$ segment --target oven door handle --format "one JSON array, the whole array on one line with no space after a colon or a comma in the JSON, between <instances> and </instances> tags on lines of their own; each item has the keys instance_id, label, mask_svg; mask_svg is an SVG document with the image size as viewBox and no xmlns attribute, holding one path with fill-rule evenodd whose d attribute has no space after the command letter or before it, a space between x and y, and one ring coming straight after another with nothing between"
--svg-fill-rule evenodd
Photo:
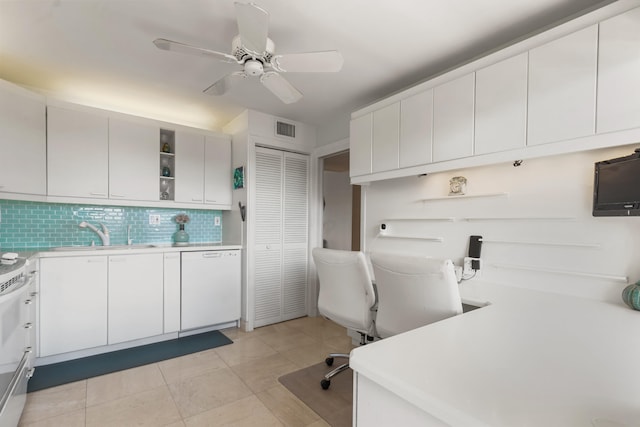
<instances>
[{"instance_id":1,"label":"oven door handle","mask_svg":"<svg viewBox=\"0 0 640 427\"><path fill-rule=\"evenodd\" d=\"M0 414L2 414L6 408L10 398L14 394L15 390L22 380L22 376L24 373L24 369L28 362L29 357L31 350L25 351L21 360L9 384L0 401Z\"/></svg>"}]
</instances>

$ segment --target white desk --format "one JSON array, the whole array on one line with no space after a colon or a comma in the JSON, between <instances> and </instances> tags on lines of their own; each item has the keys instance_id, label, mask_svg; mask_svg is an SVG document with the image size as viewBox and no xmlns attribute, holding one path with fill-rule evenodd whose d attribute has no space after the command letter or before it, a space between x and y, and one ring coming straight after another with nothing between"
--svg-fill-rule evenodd
<instances>
[{"instance_id":1,"label":"white desk","mask_svg":"<svg viewBox=\"0 0 640 427\"><path fill-rule=\"evenodd\" d=\"M353 350L350 365L354 371L354 426L505 426L538 426L587 427L640 426L640 312L629 309L622 302L614 304L471 281L461 284L462 299L471 302L491 301L489 306L368 345Z\"/></svg>"}]
</instances>

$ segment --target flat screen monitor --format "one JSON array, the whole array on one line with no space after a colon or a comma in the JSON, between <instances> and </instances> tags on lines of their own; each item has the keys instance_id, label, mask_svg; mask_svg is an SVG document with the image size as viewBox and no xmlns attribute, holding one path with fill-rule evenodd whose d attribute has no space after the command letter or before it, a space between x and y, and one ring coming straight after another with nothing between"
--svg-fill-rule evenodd
<instances>
[{"instance_id":1,"label":"flat screen monitor","mask_svg":"<svg viewBox=\"0 0 640 427\"><path fill-rule=\"evenodd\" d=\"M595 163L593 202L593 216L640 216L640 149L632 155L608 160Z\"/></svg>"}]
</instances>

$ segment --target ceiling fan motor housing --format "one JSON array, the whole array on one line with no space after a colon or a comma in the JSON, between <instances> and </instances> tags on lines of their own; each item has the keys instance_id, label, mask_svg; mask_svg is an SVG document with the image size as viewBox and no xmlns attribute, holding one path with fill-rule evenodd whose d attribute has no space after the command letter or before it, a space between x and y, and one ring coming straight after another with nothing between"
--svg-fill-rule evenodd
<instances>
[{"instance_id":1,"label":"ceiling fan motor housing","mask_svg":"<svg viewBox=\"0 0 640 427\"><path fill-rule=\"evenodd\" d=\"M264 70L262 62L258 60L252 59L250 59L245 62L244 66L244 70L247 75L252 76L259 76L263 74Z\"/></svg>"},{"instance_id":2,"label":"ceiling fan motor housing","mask_svg":"<svg viewBox=\"0 0 640 427\"><path fill-rule=\"evenodd\" d=\"M241 40L240 35L236 35L232 41L232 47L231 51L233 56L237 59L238 62L242 63L245 61L252 59L258 59L264 63L269 64L273 56L275 49L275 45L271 39L267 38L266 44L266 48L265 52L257 53L252 52L246 49L242 44Z\"/></svg>"}]
</instances>

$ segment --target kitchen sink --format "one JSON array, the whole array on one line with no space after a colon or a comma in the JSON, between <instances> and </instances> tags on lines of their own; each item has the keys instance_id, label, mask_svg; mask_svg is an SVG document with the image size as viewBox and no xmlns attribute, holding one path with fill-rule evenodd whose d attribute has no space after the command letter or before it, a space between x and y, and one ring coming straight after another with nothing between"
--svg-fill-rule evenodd
<instances>
[{"instance_id":1,"label":"kitchen sink","mask_svg":"<svg viewBox=\"0 0 640 427\"><path fill-rule=\"evenodd\" d=\"M88 251L111 250L134 249L138 249L153 248L157 246L150 244L136 244L134 245L121 245L99 246L63 246L51 248L52 251Z\"/></svg>"}]
</instances>

